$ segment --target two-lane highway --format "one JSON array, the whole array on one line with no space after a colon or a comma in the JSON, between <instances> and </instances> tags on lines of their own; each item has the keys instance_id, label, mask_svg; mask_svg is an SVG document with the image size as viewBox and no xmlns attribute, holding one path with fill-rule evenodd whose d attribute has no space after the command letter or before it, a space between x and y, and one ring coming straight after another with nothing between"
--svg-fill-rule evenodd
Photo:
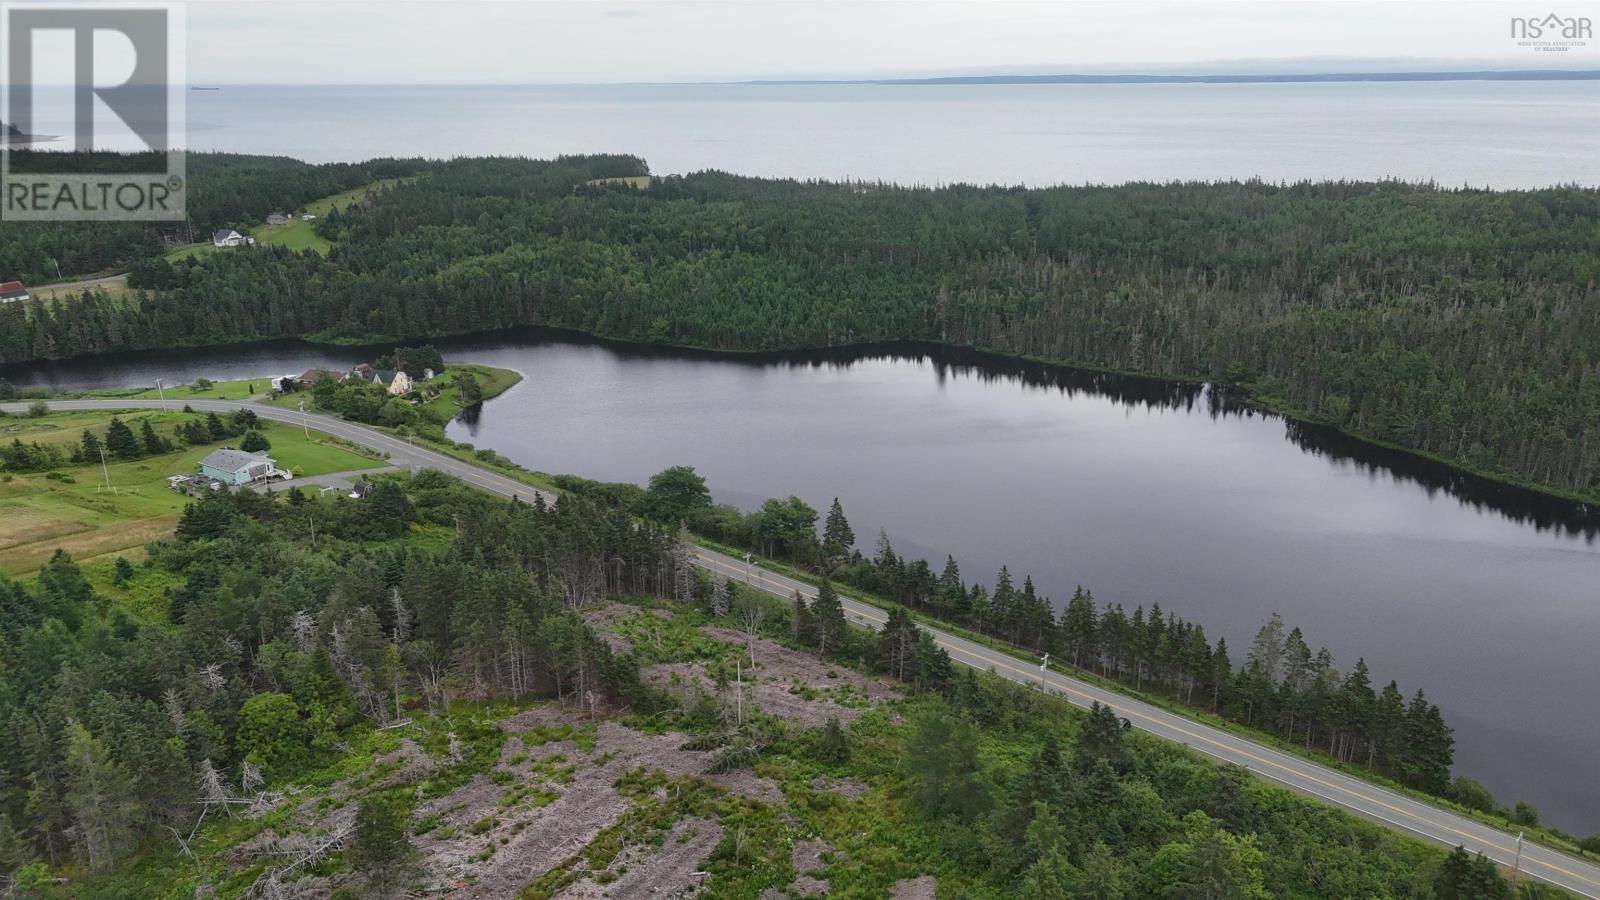
<instances>
[{"instance_id":1,"label":"two-lane highway","mask_svg":"<svg viewBox=\"0 0 1600 900\"><path fill-rule=\"evenodd\" d=\"M954 661L1047 691L1081 707L1099 701L1143 731L1180 743L1208 757L1244 767L1256 775L1408 835L1450 847L1461 845L1510 867L1518 855L1516 836L1313 762L1111 691L932 627L922 626ZM389 455L394 466L436 468L495 495L531 497L537 489L499 474L357 424L329 417L250 403L190 400L193 410L225 412L248 407L262 417L316 430ZM1600 899L1600 865L1530 843L1521 849L1521 873L1583 897ZM714 572L787 599L797 592L808 600L816 596L812 586L765 570L732 557L698 548L696 563ZM53 409L136 409L163 408L156 400L52 401ZM862 626L877 627L887 618L881 608L841 595L847 618ZM22 412L27 404L0 404L7 412ZM169 400L165 408L175 409L183 405Z\"/></svg>"}]
</instances>

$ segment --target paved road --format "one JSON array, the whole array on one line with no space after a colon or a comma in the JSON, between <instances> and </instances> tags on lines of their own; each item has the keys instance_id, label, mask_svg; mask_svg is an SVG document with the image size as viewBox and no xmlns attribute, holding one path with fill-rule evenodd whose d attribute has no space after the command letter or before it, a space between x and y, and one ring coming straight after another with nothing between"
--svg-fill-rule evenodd
<instances>
[{"instance_id":1,"label":"paved road","mask_svg":"<svg viewBox=\"0 0 1600 900\"><path fill-rule=\"evenodd\" d=\"M1517 853L1515 836L1295 756L1104 689L939 630L923 626L954 661L1044 690L1082 707L1098 701L1146 732L1180 743L1203 755L1244 767L1256 775L1403 833L1449 847L1460 845L1510 867ZM531 498L537 491L525 484L363 426L325 416L239 402L189 400L193 410L226 412L246 406L265 418L308 427L387 454L394 466L435 468L458 477L476 487L499 495ZM1523 847L1521 870L1524 876L1535 878L1581 896L1600 900L1600 865L1529 843ZM797 592L809 599L816 593L810 586L719 553L698 548L696 561L703 567L785 598ZM120 409L160 407L158 400L52 401L55 409ZM881 609L844 596L840 598L848 618L860 625L876 628L887 618ZM0 404L8 412L24 412L26 404Z\"/></svg>"}]
</instances>

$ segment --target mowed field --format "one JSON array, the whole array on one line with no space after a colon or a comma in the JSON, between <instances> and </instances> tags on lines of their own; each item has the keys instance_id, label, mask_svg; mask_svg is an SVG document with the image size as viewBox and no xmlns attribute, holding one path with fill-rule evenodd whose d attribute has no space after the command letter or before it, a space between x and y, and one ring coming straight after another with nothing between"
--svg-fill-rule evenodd
<instances>
[{"instance_id":1,"label":"mowed field","mask_svg":"<svg viewBox=\"0 0 1600 900\"><path fill-rule=\"evenodd\" d=\"M127 274L119 274L99 278L30 287L29 292L34 301L46 301L74 299L86 292L100 294L116 299L135 292L127 284Z\"/></svg>"},{"instance_id":2,"label":"mowed field","mask_svg":"<svg viewBox=\"0 0 1600 900\"><path fill-rule=\"evenodd\" d=\"M165 480L169 475L196 472L198 461L212 450L235 442L229 440L130 461L108 461L108 465L65 465L51 473L0 473L0 575L19 576L32 574L60 548L80 562L109 561L119 554L137 562L145 543L171 533L188 498L169 490ZM316 435L307 438L301 431L285 425L262 422L262 432L273 445L270 454L280 466L311 475L360 469L372 465L371 458ZM0 418L0 442L18 441L57 445L66 453L88 427L102 437L113 413L101 411L57 412L38 418L11 416ZM180 413L131 412L121 417L138 433L140 421L148 418L157 434L170 437L175 426L191 416Z\"/></svg>"},{"instance_id":3,"label":"mowed field","mask_svg":"<svg viewBox=\"0 0 1600 900\"><path fill-rule=\"evenodd\" d=\"M291 220L285 225L269 225L264 222L248 224L248 233L256 239L258 245L282 247L293 250L311 249L325 256L331 248L331 243L314 232L316 221L303 221L300 217L301 213L311 214L320 219L335 209L344 209L375 191L411 180L405 179L385 179L311 202L302 210L290 212ZM167 260L173 262L192 257L202 257L226 248L218 248L208 240L176 248L164 255Z\"/></svg>"}]
</instances>

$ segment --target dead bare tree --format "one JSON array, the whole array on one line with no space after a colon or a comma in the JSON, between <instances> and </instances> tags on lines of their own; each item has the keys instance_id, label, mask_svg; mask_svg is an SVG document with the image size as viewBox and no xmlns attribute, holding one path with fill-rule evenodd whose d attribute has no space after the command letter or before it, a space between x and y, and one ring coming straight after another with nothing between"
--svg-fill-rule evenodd
<instances>
[{"instance_id":1,"label":"dead bare tree","mask_svg":"<svg viewBox=\"0 0 1600 900\"><path fill-rule=\"evenodd\" d=\"M744 607L742 614L741 621L747 641L747 651L752 669L757 666L754 650L760 624L764 616L765 610L764 606L758 602L751 602Z\"/></svg>"}]
</instances>

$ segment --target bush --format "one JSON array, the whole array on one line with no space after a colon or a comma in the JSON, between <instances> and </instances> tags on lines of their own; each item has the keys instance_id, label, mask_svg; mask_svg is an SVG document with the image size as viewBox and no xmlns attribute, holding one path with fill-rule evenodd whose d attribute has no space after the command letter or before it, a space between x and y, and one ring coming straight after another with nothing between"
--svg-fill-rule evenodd
<instances>
[{"instance_id":1,"label":"bush","mask_svg":"<svg viewBox=\"0 0 1600 900\"><path fill-rule=\"evenodd\" d=\"M1448 798L1466 807L1483 812L1493 814L1500 812L1490 791L1480 783L1466 776L1460 776L1452 783Z\"/></svg>"}]
</instances>

